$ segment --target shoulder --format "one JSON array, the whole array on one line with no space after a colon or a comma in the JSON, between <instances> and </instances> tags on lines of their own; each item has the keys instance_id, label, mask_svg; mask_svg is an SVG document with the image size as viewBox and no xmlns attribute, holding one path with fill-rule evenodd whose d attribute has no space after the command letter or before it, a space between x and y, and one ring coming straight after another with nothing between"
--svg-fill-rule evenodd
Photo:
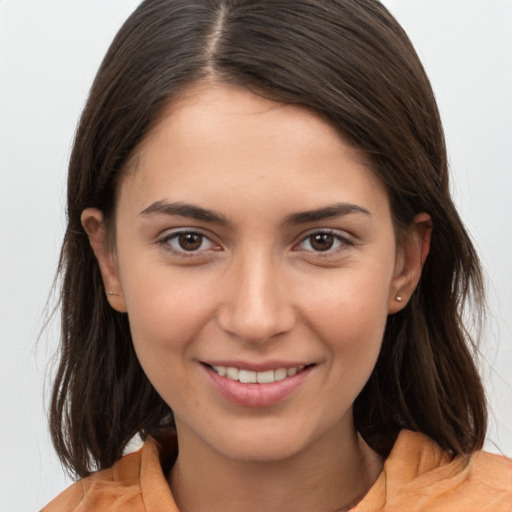
<instances>
[{"instance_id":1,"label":"shoulder","mask_svg":"<svg viewBox=\"0 0 512 512\"><path fill-rule=\"evenodd\" d=\"M103 510L130 512L139 512L147 510L147 499L150 500L153 486L151 482L155 480L162 485L165 485L165 480L160 463L160 447L153 438L148 438L141 449L137 451L124 456L110 468L96 472L88 477L76 482L51 501L41 512L95 512Z\"/></svg>"},{"instance_id":2,"label":"shoulder","mask_svg":"<svg viewBox=\"0 0 512 512\"><path fill-rule=\"evenodd\" d=\"M480 451L468 456L460 456L452 458L427 436L409 431L402 431L385 463L383 471L367 496L356 510L361 511L370 510L420 512L457 512L463 510L467 512L512 512L512 459Z\"/></svg>"}]
</instances>

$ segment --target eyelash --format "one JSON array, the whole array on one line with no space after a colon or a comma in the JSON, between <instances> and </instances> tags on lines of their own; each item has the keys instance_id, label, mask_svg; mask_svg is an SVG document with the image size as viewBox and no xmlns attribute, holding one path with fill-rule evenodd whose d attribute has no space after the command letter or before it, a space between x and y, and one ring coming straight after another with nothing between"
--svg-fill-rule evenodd
<instances>
[{"instance_id":1,"label":"eyelash","mask_svg":"<svg viewBox=\"0 0 512 512\"><path fill-rule=\"evenodd\" d=\"M208 248L208 249L188 251L182 248L178 249L173 248L170 243L173 240L178 240L180 236L187 235L194 235L201 238L201 244L199 248L207 241L213 246L217 245L207 236L199 231L189 229L186 229L171 233L160 240L157 243L170 253L179 257L189 258L194 257L213 250L217 250L219 249Z\"/></svg>"},{"instance_id":2,"label":"eyelash","mask_svg":"<svg viewBox=\"0 0 512 512\"><path fill-rule=\"evenodd\" d=\"M294 245L297 247L296 251L302 251L312 253L317 257L329 257L347 248L347 246L351 246L354 244L348 238L342 235L337 230L321 229L310 232L303 236L298 244ZM334 248L328 248L327 250L323 251L311 249L301 249L300 246L309 240L309 244L311 247L311 241L313 237L319 235L328 235L333 237L339 244Z\"/></svg>"},{"instance_id":3,"label":"eyelash","mask_svg":"<svg viewBox=\"0 0 512 512\"><path fill-rule=\"evenodd\" d=\"M338 231L327 229L323 229L310 232L303 236L299 242L294 247L293 251L301 251L313 254L318 257L328 257L343 250L348 246L354 245L347 237L341 235ZM167 251L177 256L187 258L196 257L206 252L220 250L211 248L200 250L196 250L188 251L182 248L178 249L173 248L170 243L173 240L178 240L179 237L185 235L194 235L201 238L201 243L198 249L207 241L213 246L217 245L207 236L199 231L188 229L184 229L167 235L162 239L156 242ZM329 248L324 251L311 249L304 249L300 247L309 240L310 248L312 237L325 235L332 236L338 244L335 248Z\"/></svg>"}]
</instances>

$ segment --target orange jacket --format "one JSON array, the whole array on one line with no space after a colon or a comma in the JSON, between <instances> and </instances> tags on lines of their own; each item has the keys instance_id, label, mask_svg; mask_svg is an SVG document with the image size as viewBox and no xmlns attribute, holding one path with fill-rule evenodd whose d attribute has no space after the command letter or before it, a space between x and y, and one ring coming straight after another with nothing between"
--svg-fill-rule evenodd
<instances>
[{"instance_id":1,"label":"orange jacket","mask_svg":"<svg viewBox=\"0 0 512 512\"><path fill-rule=\"evenodd\" d=\"M361 512L512 512L512 459L483 452L478 452L470 457L457 457L453 460L434 442L422 434L404 430L400 434L377 480L365 497L352 511ZM155 440L148 438L141 449L122 458L112 468L100 471L72 485L44 508L43 512L178 512L161 465L161 452ZM170 448L175 454L175 447ZM166 457L173 457L169 452Z\"/></svg>"}]
</instances>

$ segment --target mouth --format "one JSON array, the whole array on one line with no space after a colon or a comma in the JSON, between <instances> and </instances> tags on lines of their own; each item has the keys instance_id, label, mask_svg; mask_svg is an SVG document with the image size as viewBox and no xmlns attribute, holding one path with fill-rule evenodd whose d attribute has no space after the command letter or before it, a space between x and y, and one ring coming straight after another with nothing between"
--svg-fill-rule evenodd
<instances>
[{"instance_id":1,"label":"mouth","mask_svg":"<svg viewBox=\"0 0 512 512\"><path fill-rule=\"evenodd\" d=\"M208 365L208 367L220 376L235 381L246 384L268 384L280 381L290 377L294 376L303 371L307 368L313 366L312 364L308 365L300 365L295 367L270 369L263 371L253 371L230 366Z\"/></svg>"},{"instance_id":2,"label":"mouth","mask_svg":"<svg viewBox=\"0 0 512 512\"><path fill-rule=\"evenodd\" d=\"M205 374L214 387L224 398L233 403L247 407L265 407L277 404L294 395L303 387L317 364L298 364L293 366L281 363L263 366L246 364L241 368L232 363L227 362L222 365L202 362L202 366L206 370Z\"/></svg>"}]
</instances>

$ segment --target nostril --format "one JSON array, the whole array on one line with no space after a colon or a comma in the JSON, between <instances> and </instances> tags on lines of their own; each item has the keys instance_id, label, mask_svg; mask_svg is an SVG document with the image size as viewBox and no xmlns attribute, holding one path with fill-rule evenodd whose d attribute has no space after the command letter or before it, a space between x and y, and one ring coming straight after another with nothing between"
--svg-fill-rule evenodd
<instances>
[{"instance_id":1,"label":"nostril","mask_svg":"<svg viewBox=\"0 0 512 512\"><path fill-rule=\"evenodd\" d=\"M231 311L226 310L218 315L218 323L222 330L244 341L257 343L266 341L272 339L276 336L289 332L293 327L295 323L293 315L282 311L277 311L266 313L252 311L247 313L240 309L233 308Z\"/></svg>"}]
</instances>

